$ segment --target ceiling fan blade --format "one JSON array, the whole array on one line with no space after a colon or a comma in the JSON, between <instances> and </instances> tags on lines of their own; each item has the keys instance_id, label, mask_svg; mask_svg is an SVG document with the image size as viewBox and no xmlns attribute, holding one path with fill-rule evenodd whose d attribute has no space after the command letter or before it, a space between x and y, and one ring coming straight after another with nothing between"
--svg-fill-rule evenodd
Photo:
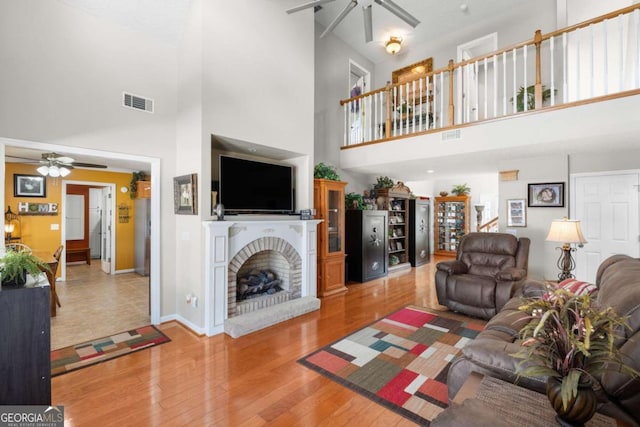
<instances>
[{"instance_id":1,"label":"ceiling fan blade","mask_svg":"<svg viewBox=\"0 0 640 427\"><path fill-rule=\"evenodd\" d=\"M81 167L96 168L100 168L104 169L108 167L106 165L87 163L78 162L74 162L69 166L76 167Z\"/></svg>"},{"instance_id":2,"label":"ceiling fan blade","mask_svg":"<svg viewBox=\"0 0 640 427\"><path fill-rule=\"evenodd\" d=\"M390 0L375 0L375 2L383 7L395 15L414 28L420 23L420 21L401 7Z\"/></svg>"},{"instance_id":3,"label":"ceiling fan blade","mask_svg":"<svg viewBox=\"0 0 640 427\"><path fill-rule=\"evenodd\" d=\"M6 153L4 157L23 161L20 163L41 163L39 162L41 161L28 158L10 155Z\"/></svg>"},{"instance_id":4,"label":"ceiling fan blade","mask_svg":"<svg viewBox=\"0 0 640 427\"><path fill-rule=\"evenodd\" d=\"M74 162L74 159L69 157L64 156L60 156L55 158L55 161L62 163L66 163L70 164Z\"/></svg>"},{"instance_id":5,"label":"ceiling fan blade","mask_svg":"<svg viewBox=\"0 0 640 427\"><path fill-rule=\"evenodd\" d=\"M330 2L336 0L316 0L296 7L294 7L287 10L286 9L286 13L290 14L293 13L309 8L321 5L322 4Z\"/></svg>"},{"instance_id":6,"label":"ceiling fan blade","mask_svg":"<svg viewBox=\"0 0 640 427\"><path fill-rule=\"evenodd\" d=\"M357 0L351 0L347 5L333 21L329 25L325 30L320 36L321 39L327 34L333 30L346 16L357 4Z\"/></svg>"},{"instance_id":7,"label":"ceiling fan blade","mask_svg":"<svg viewBox=\"0 0 640 427\"><path fill-rule=\"evenodd\" d=\"M368 43L373 40L372 21L372 5L370 4L363 8L364 19L365 41Z\"/></svg>"}]
</instances>

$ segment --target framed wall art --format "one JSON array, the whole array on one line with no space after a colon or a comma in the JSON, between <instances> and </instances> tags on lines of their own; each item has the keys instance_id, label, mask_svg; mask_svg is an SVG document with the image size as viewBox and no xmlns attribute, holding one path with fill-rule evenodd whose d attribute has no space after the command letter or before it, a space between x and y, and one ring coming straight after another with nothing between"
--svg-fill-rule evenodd
<instances>
[{"instance_id":1,"label":"framed wall art","mask_svg":"<svg viewBox=\"0 0 640 427\"><path fill-rule=\"evenodd\" d=\"M528 184L528 207L564 207L564 182L558 183L544 183Z\"/></svg>"},{"instance_id":2,"label":"framed wall art","mask_svg":"<svg viewBox=\"0 0 640 427\"><path fill-rule=\"evenodd\" d=\"M174 210L176 214L197 215L197 174L190 174L177 177L174 177Z\"/></svg>"},{"instance_id":3,"label":"framed wall art","mask_svg":"<svg viewBox=\"0 0 640 427\"><path fill-rule=\"evenodd\" d=\"M14 174L14 197L46 197L46 177L40 175L36 175Z\"/></svg>"},{"instance_id":4,"label":"framed wall art","mask_svg":"<svg viewBox=\"0 0 640 427\"><path fill-rule=\"evenodd\" d=\"M525 199L511 199L507 201L507 226L512 227L526 227L526 210Z\"/></svg>"}]
</instances>

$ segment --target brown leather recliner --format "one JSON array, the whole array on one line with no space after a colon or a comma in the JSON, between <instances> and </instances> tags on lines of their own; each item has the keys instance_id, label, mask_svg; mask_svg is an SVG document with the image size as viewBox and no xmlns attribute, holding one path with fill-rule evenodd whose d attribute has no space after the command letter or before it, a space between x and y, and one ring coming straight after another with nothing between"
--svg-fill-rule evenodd
<instances>
[{"instance_id":1,"label":"brown leather recliner","mask_svg":"<svg viewBox=\"0 0 640 427\"><path fill-rule=\"evenodd\" d=\"M489 319L495 315L517 291L527 277L530 240L526 238L519 238L507 233L488 233L474 232L461 237L455 260L438 262L435 278L438 303L454 311L480 318Z\"/></svg>"}]
</instances>

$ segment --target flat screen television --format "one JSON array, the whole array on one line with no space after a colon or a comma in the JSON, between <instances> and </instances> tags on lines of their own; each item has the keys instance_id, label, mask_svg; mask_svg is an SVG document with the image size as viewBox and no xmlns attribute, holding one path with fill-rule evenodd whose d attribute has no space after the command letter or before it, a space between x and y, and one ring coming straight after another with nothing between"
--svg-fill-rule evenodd
<instances>
[{"instance_id":1,"label":"flat screen television","mask_svg":"<svg viewBox=\"0 0 640 427\"><path fill-rule=\"evenodd\" d=\"M221 155L219 166L219 196L226 213L263 213L288 214L295 212L294 201L294 166L289 166Z\"/></svg>"}]
</instances>

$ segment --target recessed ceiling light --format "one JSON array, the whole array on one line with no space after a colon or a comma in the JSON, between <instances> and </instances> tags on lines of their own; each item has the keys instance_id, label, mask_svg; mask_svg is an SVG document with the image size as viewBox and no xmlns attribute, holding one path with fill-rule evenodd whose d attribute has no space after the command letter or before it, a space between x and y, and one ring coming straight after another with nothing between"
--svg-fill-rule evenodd
<instances>
[{"instance_id":1,"label":"recessed ceiling light","mask_svg":"<svg viewBox=\"0 0 640 427\"><path fill-rule=\"evenodd\" d=\"M435 172L435 171L431 169L430 169L426 171L428 172L426 173L431 174Z\"/></svg>"}]
</instances>

